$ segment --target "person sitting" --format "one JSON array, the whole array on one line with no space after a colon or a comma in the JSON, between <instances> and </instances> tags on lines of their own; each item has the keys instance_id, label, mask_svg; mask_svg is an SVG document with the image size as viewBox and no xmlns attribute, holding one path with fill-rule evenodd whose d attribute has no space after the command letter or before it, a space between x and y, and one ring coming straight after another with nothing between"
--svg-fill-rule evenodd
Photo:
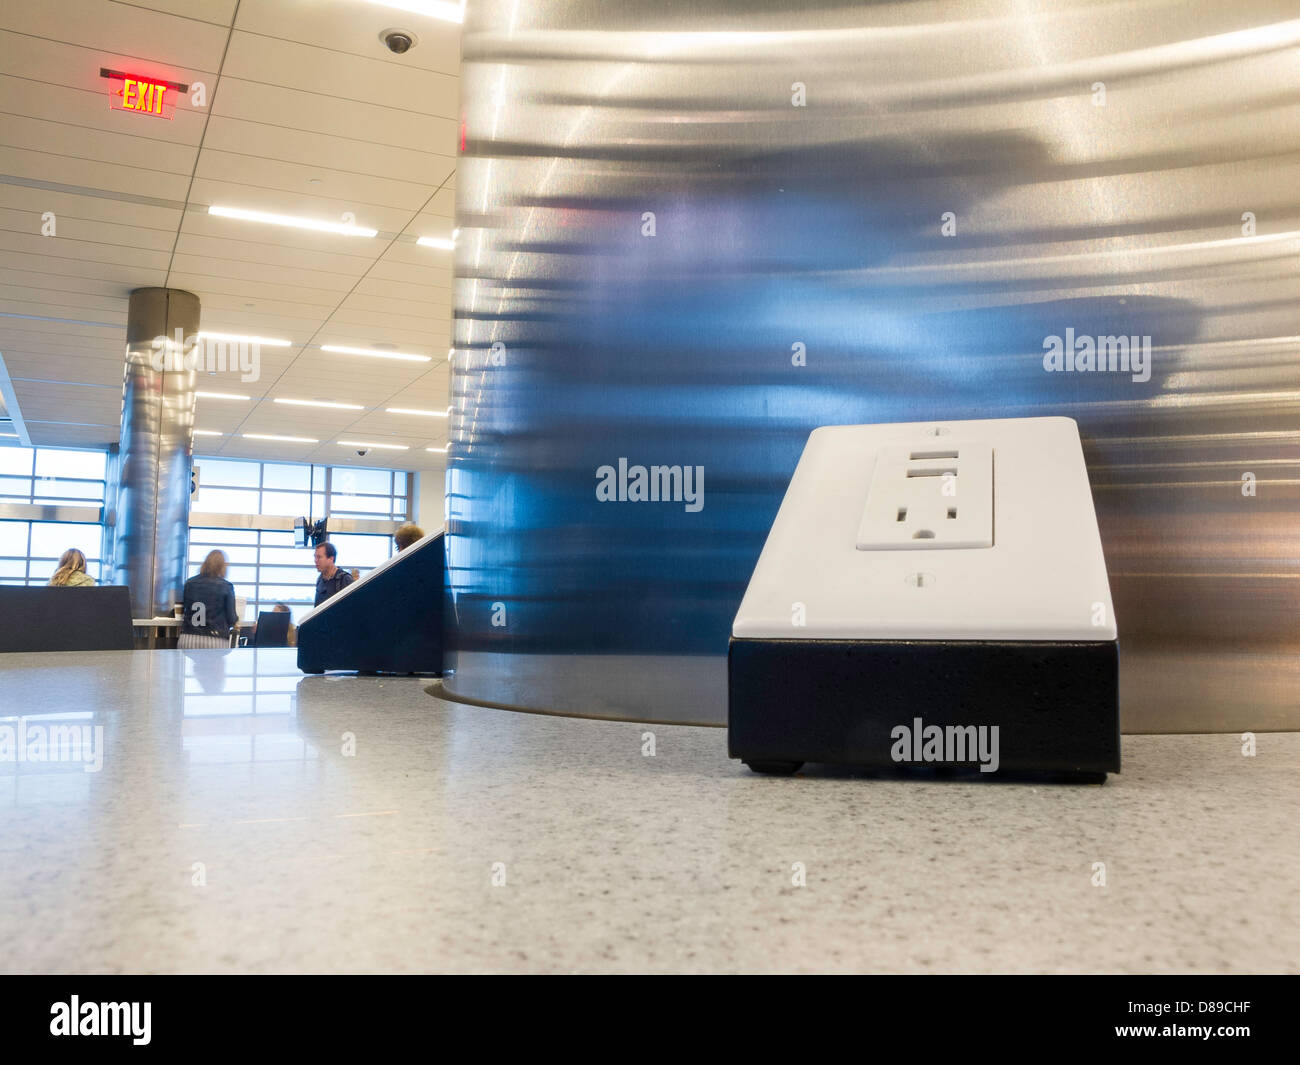
<instances>
[{"instance_id":1,"label":"person sitting","mask_svg":"<svg viewBox=\"0 0 1300 1065\"><path fill-rule=\"evenodd\" d=\"M287 631L287 646L296 646L296 628L291 619ZM280 613L292 613L286 603L278 602L272 608L273 612Z\"/></svg>"},{"instance_id":2,"label":"person sitting","mask_svg":"<svg viewBox=\"0 0 1300 1065\"><path fill-rule=\"evenodd\" d=\"M399 552L419 541L425 536L424 530L414 523L408 522L399 527L393 534L396 548Z\"/></svg>"},{"instance_id":3,"label":"person sitting","mask_svg":"<svg viewBox=\"0 0 1300 1065\"><path fill-rule=\"evenodd\" d=\"M325 541L315 547L314 554L315 565L320 575L317 581L314 606L318 606L353 582L354 576L336 565L337 551L332 543Z\"/></svg>"},{"instance_id":4,"label":"person sitting","mask_svg":"<svg viewBox=\"0 0 1300 1065\"><path fill-rule=\"evenodd\" d=\"M93 587L97 583L88 575L85 555L79 550L71 547L62 554L55 572L48 583L49 587Z\"/></svg>"},{"instance_id":5,"label":"person sitting","mask_svg":"<svg viewBox=\"0 0 1300 1065\"><path fill-rule=\"evenodd\" d=\"M296 628L290 619L286 635L286 646L296 646ZM249 633L247 641L250 646L256 646L256 636L259 624L255 621ZM272 608L271 613L292 613L286 603L277 602Z\"/></svg>"},{"instance_id":6,"label":"person sitting","mask_svg":"<svg viewBox=\"0 0 1300 1065\"><path fill-rule=\"evenodd\" d=\"M238 626L234 587L225 577L227 562L225 554L219 550L212 550L207 555L198 574L186 581L183 593L182 624L177 646L183 649L210 648L230 648L230 631Z\"/></svg>"}]
</instances>

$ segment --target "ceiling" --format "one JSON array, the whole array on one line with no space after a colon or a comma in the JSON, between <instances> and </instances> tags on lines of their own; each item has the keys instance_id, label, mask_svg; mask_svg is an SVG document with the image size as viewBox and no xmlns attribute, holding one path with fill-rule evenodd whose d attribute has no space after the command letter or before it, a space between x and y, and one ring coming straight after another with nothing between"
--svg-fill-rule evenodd
<instances>
[{"instance_id":1,"label":"ceiling","mask_svg":"<svg viewBox=\"0 0 1300 1065\"><path fill-rule=\"evenodd\" d=\"M216 435L196 438L196 452L205 455L438 470L449 419L387 413L386 407L444 410L449 406L451 252L414 243L420 236L452 237L461 26L360 0L44 0L0 5L0 356L10 379L9 412L37 446L104 446L118 440L128 295L140 286L186 289L200 297L202 330L290 340L291 347L260 347L259 379L245 382L232 372L200 377L200 390L248 395L246 402L199 397L196 426ZM206 88L206 108L178 92L170 121L111 108L109 92L123 83L100 78L101 67ZM380 231L372 238L308 231L210 215L212 204L337 222L350 211L357 225ZM408 362L323 352L323 343L431 355L430 362ZM407 54L395 56L380 40L381 30L413 31L419 41ZM275 404L275 397L359 404L363 410L336 410ZM406 445L406 451L373 449L363 460L338 440ZM315 438L316 445L245 439L244 432ZM51 211L56 233L43 235Z\"/></svg>"}]
</instances>

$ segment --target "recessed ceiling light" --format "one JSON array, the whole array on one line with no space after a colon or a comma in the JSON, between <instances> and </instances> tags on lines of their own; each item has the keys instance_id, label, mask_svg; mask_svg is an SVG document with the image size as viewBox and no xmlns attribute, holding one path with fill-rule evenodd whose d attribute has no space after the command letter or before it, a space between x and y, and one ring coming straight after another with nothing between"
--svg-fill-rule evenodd
<instances>
[{"instance_id":1,"label":"recessed ceiling light","mask_svg":"<svg viewBox=\"0 0 1300 1065\"><path fill-rule=\"evenodd\" d=\"M281 339L208 332L204 331L197 334L200 340L213 340L230 342L251 343L272 347L291 347L293 342Z\"/></svg>"},{"instance_id":2,"label":"recessed ceiling light","mask_svg":"<svg viewBox=\"0 0 1300 1065\"><path fill-rule=\"evenodd\" d=\"M241 434L244 438L260 440L286 442L309 443L315 444L320 441L310 438L266 434L248 433Z\"/></svg>"},{"instance_id":3,"label":"recessed ceiling light","mask_svg":"<svg viewBox=\"0 0 1300 1065\"><path fill-rule=\"evenodd\" d=\"M416 243L421 246L438 248L444 250L453 250L455 246L455 239L422 236L417 239Z\"/></svg>"},{"instance_id":4,"label":"recessed ceiling light","mask_svg":"<svg viewBox=\"0 0 1300 1065\"><path fill-rule=\"evenodd\" d=\"M408 361L428 362L432 359L427 356L395 352L336 345L321 345L320 350L333 353L348 354L367 357L384 358Z\"/></svg>"},{"instance_id":5,"label":"recessed ceiling light","mask_svg":"<svg viewBox=\"0 0 1300 1065\"><path fill-rule=\"evenodd\" d=\"M354 236L373 237L377 236L377 230L352 224L297 217L232 207L212 205L208 209L209 214L242 220Z\"/></svg>"},{"instance_id":6,"label":"recessed ceiling light","mask_svg":"<svg viewBox=\"0 0 1300 1065\"><path fill-rule=\"evenodd\" d=\"M444 411L403 408L386 408L387 412L392 413L426 416L441 417L449 417L451 407Z\"/></svg>"},{"instance_id":7,"label":"recessed ceiling light","mask_svg":"<svg viewBox=\"0 0 1300 1065\"><path fill-rule=\"evenodd\" d=\"M336 442L341 446L345 446L357 448L371 448L397 450L407 450L410 448L406 445L341 440Z\"/></svg>"},{"instance_id":8,"label":"recessed ceiling light","mask_svg":"<svg viewBox=\"0 0 1300 1065\"><path fill-rule=\"evenodd\" d=\"M273 402L279 404L354 410L364 409L361 405L324 401L283 398L276 397Z\"/></svg>"},{"instance_id":9,"label":"recessed ceiling light","mask_svg":"<svg viewBox=\"0 0 1300 1065\"><path fill-rule=\"evenodd\" d=\"M236 394L216 392L200 391L196 391L195 395L198 397L216 399L246 401L250 398L249 396Z\"/></svg>"},{"instance_id":10,"label":"recessed ceiling light","mask_svg":"<svg viewBox=\"0 0 1300 1065\"><path fill-rule=\"evenodd\" d=\"M464 23L464 0L458 3L450 0L369 0L373 4L415 14L424 15L455 23Z\"/></svg>"},{"instance_id":11,"label":"recessed ceiling light","mask_svg":"<svg viewBox=\"0 0 1300 1065\"><path fill-rule=\"evenodd\" d=\"M224 434L220 432L208 430L196 429L192 431L195 436L223 436Z\"/></svg>"}]
</instances>

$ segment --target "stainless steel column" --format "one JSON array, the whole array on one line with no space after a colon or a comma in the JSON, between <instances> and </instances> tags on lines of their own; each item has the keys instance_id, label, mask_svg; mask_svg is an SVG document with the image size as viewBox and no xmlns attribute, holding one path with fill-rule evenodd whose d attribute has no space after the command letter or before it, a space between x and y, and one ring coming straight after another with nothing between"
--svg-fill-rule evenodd
<instances>
[{"instance_id":1,"label":"stainless steel column","mask_svg":"<svg viewBox=\"0 0 1300 1065\"><path fill-rule=\"evenodd\" d=\"M182 590L186 574L190 474L197 374L192 364L186 369L185 342L199 332L200 300L192 293L162 288L144 288L133 291L130 298L119 453L113 468L116 474L109 539L112 544L111 582L129 586L134 617L169 615Z\"/></svg>"},{"instance_id":2,"label":"stainless steel column","mask_svg":"<svg viewBox=\"0 0 1300 1065\"><path fill-rule=\"evenodd\" d=\"M613 717L723 723L730 624L808 434L817 425L1052 415L1074 417L1083 435L1120 631L1124 729L1137 733L1300 728L1300 250L1300 79L1294 2L1182 0L1154 18L1146 5L774 0L572 0L543 4L474 0L463 27L452 416L447 487L447 691L466 699ZM704 490L692 505L610 492L602 475L634 466L701 470ZM1074 343L1146 352L1142 366L1054 365L1044 353Z\"/></svg>"}]
</instances>

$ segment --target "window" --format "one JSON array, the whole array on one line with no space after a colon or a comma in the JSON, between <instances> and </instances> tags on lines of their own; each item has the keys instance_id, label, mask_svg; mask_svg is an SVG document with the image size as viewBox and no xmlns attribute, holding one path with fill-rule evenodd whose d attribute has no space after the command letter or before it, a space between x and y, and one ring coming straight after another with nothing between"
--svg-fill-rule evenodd
<instances>
[{"instance_id":1,"label":"window","mask_svg":"<svg viewBox=\"0 0 1300 1065\"><path fill-rule=\"evenodd\" d=\"M194 462L200 469L198 494L191 500L193 512L296 517L325 515L325 488L327 473L326 467L195 457ZM406 474L401 473L402 491L404 509Z\"/></svg>"},{"instance_id":2,"label":"window","mask_svg":"<svg viewBox=\"0 0 1300 1065\"><path fill-rule=\"evenodd\" d=\"M329 513L340 516L383 519L388 518L402 519L406 517L409 475L399 471L369 469L333 468L330 486Z\"/></svg>"},{"instance_id":3,"label":"window","mask_svg":"<svg viewBox=\"0 0 1300 1065\"><path fill-rule=\"evenodd\" d=\"M413 478L407 472L195 457L200 470L200 489L191 507L201 522L203 515L337 517L403 521L409 516ZM190 529L189 573L194 573L210 549L221 549L227 554L230 578L240 596L247 597L244 620L253 621L259 610L270 610L276 602L285 602L296 619L314 603L316 574L311 551L295 548L290 531L246 529L232 524L226 527L204 526ZM108 460L106 451L0 446L0 504L100 507L104 506ZM50 522L0 516L0 585L46 585L64 551L74 546L86 554L88 575L102 584L102 523ZM342 568L367 572L388 558L394 549L388 534L332 533Z\"/></svg>"},{"instance_id":4,"label":"window","mask_svg":"<svg viewBox=\"0 0 1300 1065\"><path fill-rule=\"evenodd\" d=\"M106 452L43 448L0 447L0 504L100 507L104 504L107 461ZM0 585L47 585L64 550L77 547L86 556L88 574L99 583L101 579L103 527L99 522L53 522L18 519L0 519Z\"/></svg>"},{"instance_id":5,"label":"window","mask_svg":"<svg viewBox=\"0 0 1300 1065\"><path fill-rule=\"evenodd\" d=\"M247 599L242 621L253 622L260 610L271 610L276 602L285 602L296 620L299 615L312 607L317 576L311 549L294 548L292 532L273 530L253 530L204 527L195 527L190 529L189 574L195 573L209 552L217 548L226 554L228 562L227 577L235 587L236 595Z\"/></svg>"},{"instance_id":6,"label":"window","mask_svg":"<svg viewBox=\"0 0 1300 1065\"><path fill-rule=\"evenodd\" d=\"M405 520L409 514L411 478L405 471L317 466L195 457L195 464L200 467L200 490L192 505L197 521L217 514ZM217 526L207 523L190 528L189 572L195 572L209 550L222 549L228 557L228 577L246 602L242 621L249 622L281 601L289 607L295 624L314 604L317 575L312 549L294 547L292 532ZM339 567L364 573L388 559L395 549L390 534L330 533L330 541L337 546Z\"/></svg>"},{"instance_id":7,"label":"window","mask_svg":"<svg viewBox=\"0 0 1300 1065\"><path fill-rule=\"evenodd\" d=\"M0 447L0 503L90 506L102 505L104 501L107 457L104 451L81 451L41 448Z\"/></svg>"},{"instance_id":8,"label":"window","mask_svg":"<svg viewBox=\"0 0 1300 1065\"><path fill-rule=\"evenodd\" d=\"M19 585L46 585L57 568L59 558L68 548L78 548L86 556L88 574L99 583L101 576L102 525L87 523L34 522L18 520L0 520L0 584Z\"/></svg>"}]
</instances>

